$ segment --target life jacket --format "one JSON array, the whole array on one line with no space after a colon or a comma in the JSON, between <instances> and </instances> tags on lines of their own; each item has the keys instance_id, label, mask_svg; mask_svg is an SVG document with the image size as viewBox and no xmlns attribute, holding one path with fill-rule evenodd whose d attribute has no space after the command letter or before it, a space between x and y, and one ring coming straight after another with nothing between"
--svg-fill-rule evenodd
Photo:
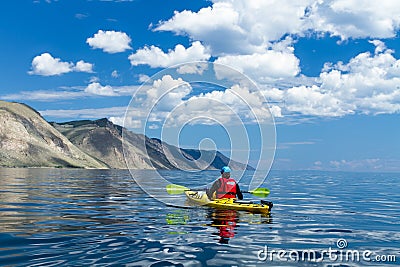
<instances>
[{"instance_id":1,"label":"life jacket","mask_svg":"<svg viewBox=\"0 0 400 267\"><path fill-rule=\"evenodd\" d=\"M219 180L221 184L219 188L217 189L216 194L216 198L220 199L223 198L235 198L236 196L236 182L234 179L230 178L224 178L220 177Z\"/></svg>"}]
</instances>

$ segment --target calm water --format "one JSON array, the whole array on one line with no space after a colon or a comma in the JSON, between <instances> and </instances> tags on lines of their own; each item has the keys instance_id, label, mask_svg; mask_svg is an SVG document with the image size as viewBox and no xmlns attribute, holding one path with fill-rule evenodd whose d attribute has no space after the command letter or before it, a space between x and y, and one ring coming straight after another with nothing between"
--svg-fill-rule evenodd
<instances>
[{"instance_id":1,"label":"calm water","mask_svg":"<svg viewBox=\"0 0 400 267\"><path fill-rule=\"evenodd\" d=\"M246 212L220 211L204 208L181 208L171 207L146 196L135 183L127 171L109 170L0 169L0 265L13 266L83 266L87 265L106 266L124 265L131 266L296 266L375 266L398 265L400 260L400 174L340 173L318 172L271 172L265 186L272 190L268 200L275 202L270 217L250 214ZM167 170L164 175L170 177L171 182L187 185L191 184L200 186L215 179L217 172L187 173ZM315 251L316 257L323 260L318 262L307 259L297 261L305 251ZM355 257L338 257L350 250L360 252L360 260ZM387 262L365 261L362 256L365 251L373 253L365 258L375 260L377 255ZM151 171L139 171L134 175L151 178L155 174ZM175 196L175 205L187 205L183 197ZM280 260L271 250L285 250ZM326 251L330 248L337 250L330 258ZM388 262L394 259L391 255L396 257L397 262Z\"/></svg>"}]
</instances>

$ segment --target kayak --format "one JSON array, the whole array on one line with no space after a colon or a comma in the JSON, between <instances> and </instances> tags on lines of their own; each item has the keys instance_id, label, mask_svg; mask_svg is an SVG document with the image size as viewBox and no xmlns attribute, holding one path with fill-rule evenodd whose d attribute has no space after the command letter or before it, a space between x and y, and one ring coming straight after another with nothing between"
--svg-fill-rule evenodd
<instances>
[{"instance_id":1,"label":"kayak","mask_svg":"<svg viewBox=\"0 0 400 267\"><path fill-rule=\"evenodd\" d=\"M266 201L261 201L261 203L255 203L251 201L242 200L238 200L234 198L227 198L211 200L208 197L205 191L185 191L186 196L190 201L199 205L203 205L219 209L227 209L244 211L248 211L254 213L261 213L265 214L269 213L273 206L272 202Z\"/></svg>"}]
</instances>

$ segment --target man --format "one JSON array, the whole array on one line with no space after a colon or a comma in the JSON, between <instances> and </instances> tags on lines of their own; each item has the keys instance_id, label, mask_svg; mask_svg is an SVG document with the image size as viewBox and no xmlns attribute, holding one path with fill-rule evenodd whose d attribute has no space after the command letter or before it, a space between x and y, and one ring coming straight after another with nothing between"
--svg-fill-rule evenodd
<instances>
[{"instance_id":1,"label":"man","mask_svg":"<svg viewBox=\"0 0 400 267\"><path fill-rule=\"evenodd\" d=\"M236 195L241 201L243 198L243 196L240 190L239 186L234 179L230 178L230 174L231 170L228 166L224 166L221 170L221 177L217 180L214 183L210 189L211 190L207 190L207 195L209 199L214 199L214 193L216 194L216 198L218 199L225 198L236 198Z\"/></svg>"}]
</instances>

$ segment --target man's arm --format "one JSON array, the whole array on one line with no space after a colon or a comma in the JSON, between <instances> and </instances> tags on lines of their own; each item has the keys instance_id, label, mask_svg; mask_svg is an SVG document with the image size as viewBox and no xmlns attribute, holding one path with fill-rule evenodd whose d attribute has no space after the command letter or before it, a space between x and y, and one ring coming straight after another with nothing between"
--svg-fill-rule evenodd
<instances>
[{"instance_id":1,"label":"man's arm","mask_svg":"<svg viewBox=\"0 0 400 267\"><path fill-rule=\"evenodd\" d=\"M239 200L242 200L243 199L243 195L237 182L236 184L236 192L238 193L236 193Z\"/></svg>"},{"instance_id":2,"label":"man's arm","mask_svg":"<svg viewBox=\"0 0 400 267\"><path fill-rule=\"evenodd\" d=\"M212 187L208 190L207 191L207 195L210 200L213 198L214 192L216 192L220 186L220 181L219 179L213 183Z\"/></svg>"}]
</instances>

